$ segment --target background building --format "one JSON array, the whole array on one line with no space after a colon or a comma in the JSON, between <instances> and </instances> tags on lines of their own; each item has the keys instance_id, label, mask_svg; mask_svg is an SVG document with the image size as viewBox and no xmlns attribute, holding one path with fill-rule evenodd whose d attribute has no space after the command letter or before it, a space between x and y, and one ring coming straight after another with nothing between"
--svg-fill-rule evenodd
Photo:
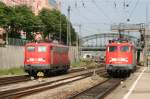
<instances>
[{"instance_id":1,"label":"background building","mask_svg":"<svg viewBox=\"0 0 150 99\"><path fill-rule=\"evenodd\" d=\"M26 5L32 8L33 12L37 15L42 8L55 9L59 10L60 6L59 8L59 3L55 0L0 0L1 1L5 3L5 4L9 6L22 5Z\"/></svg>"}]
</instances>

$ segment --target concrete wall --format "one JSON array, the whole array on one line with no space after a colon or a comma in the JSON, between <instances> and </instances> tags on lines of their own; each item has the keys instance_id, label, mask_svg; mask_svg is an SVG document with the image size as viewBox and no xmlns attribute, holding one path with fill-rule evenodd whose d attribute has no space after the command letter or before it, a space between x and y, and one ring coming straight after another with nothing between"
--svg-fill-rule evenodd
<instances>
[{"instance_id":1,"label":"concrete wall","mask_svg":"<svg viewBox=\"0 0 150 99\"><path fill-rule=\"evenodd\" d=\"M16 67L20 67L24 66L24 47L18 46L7 46L5 47L0 47L0 69L9 68ZM69 55L71 63L76 62L78 59L78 51L76 47L70 47L69 51Z\"/></svg>"},{"instance_id":2,"label":"concrete wall","mask_svg":"<svg viewBox=\"0 0 150 99\"><path fill-rule=\"evenodd\" d=\"M0 47L0 66L1 70L3 68L6 68L19 67L23 66L24 60L24 47L18 46L8 46L4 47Z\"/></svg>"},{"instance_id":3,"label":"concrete wall","mask_svg":"<svg viewBox=\"0 0 150 99\"><path fill-rule=\"evenodd\" d=\"M78 48L77 47L73 47L73 46L69 48L69 56L71 63L77 62L79 59L79 55Z\"/></svg>"}]
</instances>

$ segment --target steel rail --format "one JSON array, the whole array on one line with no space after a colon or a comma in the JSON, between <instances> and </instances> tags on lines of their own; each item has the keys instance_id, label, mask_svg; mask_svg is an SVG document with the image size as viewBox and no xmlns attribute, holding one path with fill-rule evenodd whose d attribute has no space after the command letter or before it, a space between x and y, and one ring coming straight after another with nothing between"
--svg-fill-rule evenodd
<instances>
[{"instance_id":1,"label":"steel rail","mask_svg":"<svg viewBox=\"0 0 150 99\"><path fill-rule=\"evenodd\" d=\"M28 81L32 80L31 79L29 75L21 75L19 76L15 76L5 77L1 77L0 80L0 87L3 86L10 84L18 83ZM69 70L68 73L71 73L78 72L86 70L86 69L82 67L83 68L77 68L73 69L75 68ZM93 69L92 66L91 68L87 68L89 69ZM104 67L100 67L98 68L102 68ZM53 75L52 74L52 76L53 76Z\"/></svg>"},{"instance_id":2,"label":"steel rail","mask_svg":"<svg viewBox=\"0 0 150 99\"><path fill-rule=\"evenodd\" d=\"M16 97L18 97L31 94L34 93L39 92L53 88L63 85L64 85L65 83L63 83L57 84L53 86L49 86L60 81L71 79L79 76L83 76L81 78L73 80L66 82L67 85L67 83L70 83L78 80L83 79L90 76L90 74L91 76L93 72L92 70L88 71L90 70L87 71L86 72L84 71L82 72L72 76L66 77L52 81L44 83L43 83L36 85L24 87L15 89L8 90L2 91L0 93L0 98L4 98L9 97L11 99L16 99ZM99 71L103 72L107 72L105 70L101 68L102 69L97 69L96 72L101 72Z\"/></svg>"},{"instance_id":3,"label":"steel rail","mask_svg":"<svg viewBox=\"0 0 150 99\"><path fill-rule=\"evenodd\" d=\"M105 81L98 84L90 88L78 93L71 96L68 96L68 99L102 99L106 96L120 84L121 80L122 79L115 79L111 78L106 80Z\"/></svg>"},{"instance_id":4,"label":"steel rail","mask_svg":"<svg viewBox=\"0 0 150 99\"><path fill-rule=\"evenodd\" d=\"M30 79L31 78L27 75L20 75L22 76L18 76L4 77L0 78L0 86L2 86L6 85L20 82L29 81Z\"/></svg>"}]
</instances>

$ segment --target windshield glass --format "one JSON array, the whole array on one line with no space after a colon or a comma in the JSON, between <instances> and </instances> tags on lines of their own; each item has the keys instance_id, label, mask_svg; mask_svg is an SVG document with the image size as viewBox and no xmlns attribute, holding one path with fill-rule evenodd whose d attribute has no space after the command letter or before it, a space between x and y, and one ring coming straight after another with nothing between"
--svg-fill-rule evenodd
<instances>
[{"instance_id":1,"label":"windshield glass","mask_svg":"<svg viewBox=\"0 0 150 99\"><path fill-rule=\"evenodd\" d=\"M117 51L117 46L109 46L109 52L113 52Z\"/></svg>"},{"instance_id":2,"label":"windshield glass","mask_svg":"<svg viewBox=\"0 0 150 99\"><path fill-rule=\"evenodd\" d=\"M35 47L33 46L28 46L27 49L28 52L34 52L35 51Z\"/></svg>"},{"instance_id":3,"label":"windshield glass","mask_svg":"<svg viewBox=\"0 0 150 99\"><path fill-rule=\"evenodd\" d=\"M121 46L120 49L121 52L129 52L129 46Z\"/></svg>"},{"instance_id":4,"label":"windshield glass","mask_svg":"<svg viewBox=\"0 0 150 99\"><path fill-rule=\"evenodd\" d=\"M38 48L38 52L46 52L46 46L39 46Z\"/></svg>"}]
</instances>

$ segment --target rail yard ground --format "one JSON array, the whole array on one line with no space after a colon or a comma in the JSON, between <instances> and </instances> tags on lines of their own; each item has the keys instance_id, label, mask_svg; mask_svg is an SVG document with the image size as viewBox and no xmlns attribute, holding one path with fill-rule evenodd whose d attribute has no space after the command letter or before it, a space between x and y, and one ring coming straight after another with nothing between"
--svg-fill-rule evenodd
<instances>
[{"instance_id":1,"label":"rail yard ground","mask_svg":"<svg viewBox=\"0 0 150 99\"><path fill-rule=\"evenodd\" d=\"M22 86L23 87L25 85L29 86L30 84L33 85L31 84L35 85L35 83L39 84L46 83L44 82L48 80L48 79L47 77L47 80L45 79L41 82L37 80L31 81L27 83L28 82L17 83L19 84L14 84L7 86L1 86L1 91L13 89L16 89L13 91L8 91L11 93L15 91L17 91L17 92L21 90L21 89L18 88ZM82 79L86 78L84 79L90 78L91 74L93 74L93 72L95 69L90 70L90 71L88 69L84 69L86 70L88 74L87 74L84 76L81 71L81 73L76 73L76 75L79 75L77 77L72 79L72 80L75 79L77 79L84 78ZM5 95L5 97L9 97L10 94L4 95L5 94L7 93L8 92L0 92L1 94L0 97L2 97L1 95L3 95L4 98ZM107 73L104 71L104 67L101 67L101 72L98 72L102 75L103 73L103 75ZM62 79L63 76L67 76L68 75L69 76L70 75L71 77L71 73L69 73L66 75L64 75L56 77L57 78L58 78ZM63 81L58 81L53 84L56 84L57 86L57 83L62 83L65 81L61 80ZM49 78L49 81L50 79L53 83L54 82L53 79L55 79L55 77L51 78ZM50 83L46 86L51 85L49 86L54 86L54 85ZM53 92L51 88L49 88L50 92L52 91ZM84 86L82 86L82 88L87 88ZM73 82L73 83L77 81L74 80ZM65 83L64 85L60 85L63 86L65 87ZM32 98L33 99L34 99L33 96L31 96ZM91 72L89 76L89 73L88 72ZM89 85L90 87L90 84L86 84ZM32 91L32 94L31 95L34 93ZM76 84L75 88L77 86ZM95 80L95 75L94 78ZM104 79L99 79L102 80ZM43 95L46 96L45 94ZM88 79L87 81L89 81ZM42 92L44 93L46 92ZM1 93L5 93L3 94ZM37 95L36 93L35 95ZM97 71L96 72L97 74ZM70 86L70 83L69 84ZM39 96L39 93L38 94Z\"/></svg>"},{"instance_id":2,"label":"rail yard ground","mask_svg":"<svg viewBox=\"0 0 150 99\"><path fill-rule=\"evenodd\" d=\"M136 72L130 75L130 77L123 80L122 81L120 84L115 90L111 91L109 95L104 98L106 99L149 99L150 94L149 96L150 89L149 85L150 81L149 72L150 74L150 69L146 67L140 67ZM37 94L30 96L22 98L24 99L37 99L35 98L42 99L69 99L68 96L70 96L72 94L79 93L79 92L91 87L97 84L106 80L106 78L98 76L98 79L96 76L96 79L93 79L93 77L91 77L75 82L72 83L64 86L47 91ZM92 99L94 98L89 98Z\"/></svg>"},{"instance_id":3,"label":"rail yard ground","mask_svg":"<svg viewBox=\"0 0 150 99\"><path fill-rule=\"evenodd\" d=\"M116 86L119 86L113 89L109 89L111 87L110 84L108 89L104 89L107 87L107 86L100 88L100 92L104 92L106 90L110 90L108 94L104 95L106 96L105 99L149 99L150 95L149 96L150 88L149 84L150 82L150 68L142 66L140 67L138 67L137 71L136 71L130 75L130 77L123 79L125 78L121 78L121 82ZM110 77L105 74L107 74L106 71L101 73L102 72L96 72L96 75L93 70L93 75L91 76L86 77L82 79L79 78L82 76L79 76L72 79L81 79L79 80L74 80L73 82L56 87L52 88L50 88L47 90L32 94L26 95L22 97L18 98L21 99L74 99L74 98L71 98L70 97L85 91L86 90L91 88L94 86L98 85L98 84L108 80L109 78ZM42 81L36 80L29 82L24 82L12 85L12 88L17 88L18 84L21 88L21 86L26 85L31 85L36 83L37 84L41 84L48 80L49 79L53 79L56 77L51 77L53 78L47 78ZM6 87L2 86L1 87L2 90L7 90L11 89L11 85L10 85ZM88 96L88 99L96 99L94 98L89 98ZM65 81L60 81L60 83L64 82ZM57 83L53 83L55 84L59 83L58 81ZM75 99L78 99L79 98L75 98ZM71 73L67 74L70 75L70 74ZM50 84L49 84L50 86L52 85ZM99 91L98 89L97 93ZM62 76L57 76L60 77ZM120 79L120 78L116 78L119 79ZM105 85L107 85L106 83ZM102 91L103 89L104 91ZM103 69L104 71L104 68Z\"/></svg>"},{"instance_id":4,"label":"rail yard ground","mask_svg":"<svg viewBox=\"0 0 150 99\"><path fill-rule=\"evenodd\" d=\"M149 92L150 94L150 85L149 87L150 81L150 69L147 67L141 67L140 69L133 74L128 78L127 79L125 82L121 82L121 85L119 87L106 97L106 99L149 99L150 95Z\"/></svg>"},{"instance_id":5,"label":"rail yard ground","mask_svg":"<svg viewBox=\"0 0 150 99\"><path fill-rule=\"evenodd\" d=\"M70 84L57 88L47 91L37 94L33 95L23 98L21 99L38 99L36 98L41 99L67 99L71 94L78 93L80 91L82 91L95 85L105 80L106 79L102 79L100 78L96 80L92 80L90 76L89 78L87 78L83 80L76 82L74 82Z\"/></svg>"}]
</instances>

